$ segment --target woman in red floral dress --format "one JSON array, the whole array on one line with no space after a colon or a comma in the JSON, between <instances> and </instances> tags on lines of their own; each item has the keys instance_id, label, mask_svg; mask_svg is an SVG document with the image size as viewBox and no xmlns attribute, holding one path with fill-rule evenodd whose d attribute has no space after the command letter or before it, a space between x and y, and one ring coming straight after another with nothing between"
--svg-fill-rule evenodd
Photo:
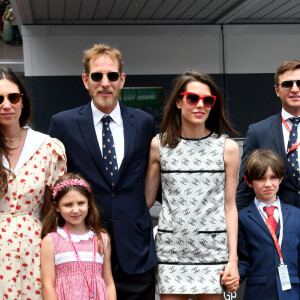
<instances>
[{"instance_id":1,"label":"woman in red floral dress","mask_svg":"<svg viewBox=\"0 0 300 300\"><path fill-rule=\"evenodd\" d=\"M64 146L61 142L46 135L35 131L26 125L30 118L30 100L23 84L17 76L8 68L2 68L0 72L0 161L0 189L1 193L0 206L0 299L33 299L38 300L42 299L40 272L40 247L41 243L40 234L41 227L40 216L47 211L51 193L49 192L54 182L66 172L66 159Z\"/></svg>"}]
</instances>

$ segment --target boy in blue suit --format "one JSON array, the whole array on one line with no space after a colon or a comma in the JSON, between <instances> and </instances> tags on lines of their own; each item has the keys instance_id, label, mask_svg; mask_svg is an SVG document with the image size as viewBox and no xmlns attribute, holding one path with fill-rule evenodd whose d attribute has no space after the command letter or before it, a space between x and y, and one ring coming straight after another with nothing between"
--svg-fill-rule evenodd
<instances>
[{"instance_id":1,"label":"boy in blue suit","mask_svg":"<svg viewBox=\"0 0 300 300\"><path fill-rule=\"evenodd\" d=\"M244 178L251 189L253 187L256 197L249 206L239 212L239 228L238 251L239 260L238 265L241 284L247 277L244 299L283 300L299 300L299 269L300 265L299 261L300 233L300 209L283 203L276 195L285 172L285 168L283 160L275 153L269 150L263 150L259 149L254 151L246 160ZM280 256L282 255L283 264L287 266L288 273L284 273L288 279L286 284L279 274ZM275 231L272 238L271 231ZM276 245L277 241L279 246L277 250Z\"/></svg>"}]
</instances>

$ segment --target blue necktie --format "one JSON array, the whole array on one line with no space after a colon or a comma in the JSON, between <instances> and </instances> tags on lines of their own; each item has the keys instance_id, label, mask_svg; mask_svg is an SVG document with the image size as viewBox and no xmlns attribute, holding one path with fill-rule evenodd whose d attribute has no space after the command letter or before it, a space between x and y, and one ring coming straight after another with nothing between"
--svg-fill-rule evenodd
<instances>
[{"instance_id":1,"label":"blue necktie","mask_svg":"<svg viewBox=\"0 0 300 300\"><path fill-rule=\"evenodd\" d=\"M290 118L290 119L293 124L292 130L291 130L289 139L288 144L288 151L289 151L287 155L288 161L291 167L292 172L293 176L298 182L299 174L298 154L297 148L291 151L290 150L293 145L297 143L297 129L300 118Z\"/></svg>"},{"instance_id":2,"label":"blue necktie","mask_svg":"<svg viewBox=\"0 0 300 300\"><path fill-rule=\"evenodd\" d=\"M118 170L117 159L116 157L115 146L111 130L110 129L109 124L111 120L111 116L104 116L101 120L103 124L102 137L103 155L103 159L106 171L108 172L112 186L114 186L114 184Z\"/></svg>"}]
</instances>

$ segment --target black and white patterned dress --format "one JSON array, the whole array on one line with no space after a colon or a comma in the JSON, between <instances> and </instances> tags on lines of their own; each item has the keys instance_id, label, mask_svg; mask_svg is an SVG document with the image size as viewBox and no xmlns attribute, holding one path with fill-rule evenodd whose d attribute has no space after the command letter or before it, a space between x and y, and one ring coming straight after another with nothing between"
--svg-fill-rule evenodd
<instances>
[{"instance_id":1,"label":"black and white patterned dress","mask_svg":"<svg viewBox=\"0 0 300 300\"><path fill-rule=\"evenodd\" d=\"M225 189L224 143L227 136L223 135L218 137L214 132L206 137L199 139L188 139L182 138L175 149L161 146L158 135L160 157L162 189L163 193L162 204L162 209L159 216L158 231L156 238L156 247L158 260L156 292L160 294L219 294L223 292L220 282L220 271L223 270L228 260L228 253L227 236L224 207Z\"/></svg>"}]
</instances>

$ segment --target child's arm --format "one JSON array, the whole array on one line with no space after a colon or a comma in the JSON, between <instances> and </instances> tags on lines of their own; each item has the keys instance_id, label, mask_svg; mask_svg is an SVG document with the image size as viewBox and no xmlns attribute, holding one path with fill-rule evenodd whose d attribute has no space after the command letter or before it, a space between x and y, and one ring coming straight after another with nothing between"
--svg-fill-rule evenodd
<instances>
[{"instance_id":1,"label":"child's arm","mask_svg":"<svg viewBox=\"0 0 300 300\"><path fill-rule=\"evenodd\" d=\"M236 193L238 176L239 156L239 149L237 143L230 139L226 139L224 147L225 176L225 215L227 232L227 236L229 256L229 260L226 266L223 274L221 278L221 284L225 283L227 276L236 277L239 281L239 276L237 264L238 262L237 250L238 230L238 215L236 205Z\"/></svg>"},{"instance_id":2,"label":"child's arm","mask_svg":"<svg viewBox=\"0 0 300 300\"><path fill-rule=\"evenodd\" d=\"M41 274L44 300L57 300L56 292L55 289L55 275L54 250L53 245L49 236L47 236L42 240L41 249Z\"/></svg>"},{"instance_id":3,"label":"child's arm","mask_svg":"<svg viewBox=\"0 0 300 300\"><path fill-rule=\"evenodd\" d=\"M111 246L109 237L107 235L107 245L104 253L103 272L103 278L106 286L108 297L109 300L115 300L117 299L115 286L112 274L111 265ZM100 243L100 241L97 242Z\"/></svg>"}]
</instances>

